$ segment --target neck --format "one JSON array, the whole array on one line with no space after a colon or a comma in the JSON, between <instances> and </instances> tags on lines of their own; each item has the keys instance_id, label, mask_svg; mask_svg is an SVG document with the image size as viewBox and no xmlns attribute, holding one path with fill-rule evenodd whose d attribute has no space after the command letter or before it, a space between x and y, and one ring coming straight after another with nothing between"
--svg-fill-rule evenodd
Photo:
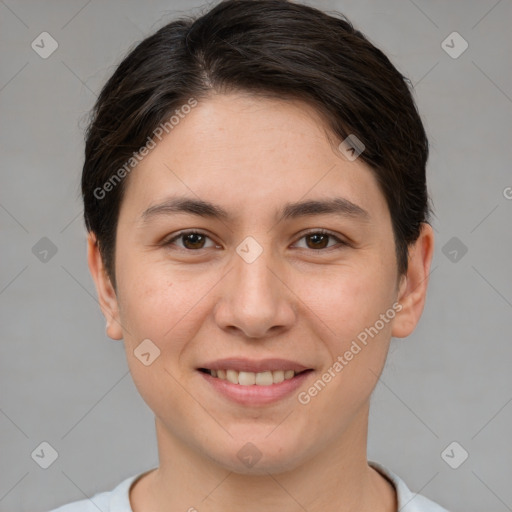
<instances>
[{"instance_id":1,"label":"neck","mask_svg":"<svg viewBox=\"0 0 512 512\"><path fill-rule=\"evenodd\" d=\"M317 452L292 470L275 472L271 471L259 475L235 473L222 467L218 463L184 444L157 419L156 425L160 462L159 468L147 474L132 487L130 494L133 512L174 510L219 512L229 510L280 512L303 510L310 512L395 512L397 508L394 486L375 470L368 466L366 453L368 416L367 404L335 443L326 444L321 451Z\"/></svg>"}]
</instances>

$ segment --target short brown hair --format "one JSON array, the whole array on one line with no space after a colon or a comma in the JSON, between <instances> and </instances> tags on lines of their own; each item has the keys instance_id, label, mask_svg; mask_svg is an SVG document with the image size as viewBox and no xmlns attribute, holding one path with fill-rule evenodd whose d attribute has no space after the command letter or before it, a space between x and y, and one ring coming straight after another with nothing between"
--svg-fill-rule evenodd
<instances>
[{"instance_id":1,"label":"short brown hair","mask_svg":"<svg viewBox=\"0 0 512 512\"><path fill-rule=\"evenodd\" d=\"M94 107L86 135L85 158L82 175L82 192L86 229L95 233L108 274L115 288L114 260L117 223L126 180L112 184L112 178L152 136L157 127L192 97L199 101L214 92L244 91L280 98L300 99L310 104L323 116L332 132L340 141L353 134L366 146L359 157L370 166L385 197L391 215L399 275L407 271L408 246L418 239L422 222L428 222L429 212L425 170L429 147L425 131L410 90L410 83L375 46L342 15L331 15L311 7L282 0L225 0L197 18L182 18L168 24L141 42L124 58L103 88ZM98 193L106 183L111 183L107 193Z\"/></svg>"}]
</instances>

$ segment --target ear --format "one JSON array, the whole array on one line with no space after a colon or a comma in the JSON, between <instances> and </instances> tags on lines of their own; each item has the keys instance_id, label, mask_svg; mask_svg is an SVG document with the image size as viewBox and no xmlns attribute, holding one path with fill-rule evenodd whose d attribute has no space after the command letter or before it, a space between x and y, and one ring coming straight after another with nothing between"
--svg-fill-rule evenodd
<instances>
[{"instance_id":1,"label":"ear","mask_svg":"<svg viewBox=\"0 0 512 512\"><path fill-rule=\"evenodd\" d=\"M392 332L392 336L399 338L403 338L411 334L414 330L420 318L424 308L429 278L430 267L433 256L434 244L434 235L432 227L427 223L422 223L420 235L417 241L409 247L408 268L407 273L401 277L397 301L402 305L402 308L396 316L393 323Z\"/></svg>"},{"instance_id":2,"label":"ear","mask_svg":"<svg viewBox=\"0 0 512 512\"><path fill-rule=\"evenodd\" d=\"M95 283L101 310L107 321L107 327L106 332L109 337L116 340L121 340L123 336L120 320L119 309L116 293L112 285L104 266L95 235L89 232L88 239L88 265L93 279Z\"/></svg>"}]
</instances>

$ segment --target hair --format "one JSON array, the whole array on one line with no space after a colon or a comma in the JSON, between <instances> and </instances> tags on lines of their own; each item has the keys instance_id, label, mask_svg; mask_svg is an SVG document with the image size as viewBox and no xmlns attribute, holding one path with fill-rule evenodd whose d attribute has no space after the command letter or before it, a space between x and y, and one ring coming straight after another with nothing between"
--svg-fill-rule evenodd
<instances>
[{"instance_id":1,"label":"hair","mask_svg":"<svg viewBox=\"0 0 512 512\"><path fill-rule=\"evenodd\" d=\"M167 24L145 39L129 52L103 87L93 109L86 133L85 156L81 180L85 224L88 231L94 233L109 278L116 288L114 261L117 224L126 184L127 163L136 167L138 151L154 139L155 131L193 97L197 102L219 93L242 92L285 100L298 99L308 103L321 115L331 133L341 141L354 134L366 147L358 157L370 167L385 198L391 217L399 276L407 271L409 245L418 240L422 222L427 222L430 215L425 171L429 149L429 143L412 95L410 81L393 66L389 59L341 14L331 15L311 7L283 0L224 0L197 18L184 17Z\"/></svg>"}]
</instances>

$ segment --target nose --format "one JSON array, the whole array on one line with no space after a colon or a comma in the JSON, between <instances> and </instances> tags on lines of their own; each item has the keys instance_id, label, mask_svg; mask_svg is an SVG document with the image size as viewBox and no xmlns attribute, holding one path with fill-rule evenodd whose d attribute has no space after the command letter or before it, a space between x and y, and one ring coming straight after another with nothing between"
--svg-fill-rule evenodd
<instances>
[{"instance_id":1,"label":"nose","mask_svg":"<svg viewBox=\"0 0 512 512\"><path fill-rule=\"evenodd\" d=\"M215 319L218 326L223 329L240 334L248 338L264 338L275 335L290 328L296 320L296 308L294 308L294 295L287 282L284 267L279 261L272 257L270 249L264 249L260 255L252 262L247 261L237 253L234 253L232 270L223 279L220 297L215 309Z\"/></svg>"}]
</instances>

